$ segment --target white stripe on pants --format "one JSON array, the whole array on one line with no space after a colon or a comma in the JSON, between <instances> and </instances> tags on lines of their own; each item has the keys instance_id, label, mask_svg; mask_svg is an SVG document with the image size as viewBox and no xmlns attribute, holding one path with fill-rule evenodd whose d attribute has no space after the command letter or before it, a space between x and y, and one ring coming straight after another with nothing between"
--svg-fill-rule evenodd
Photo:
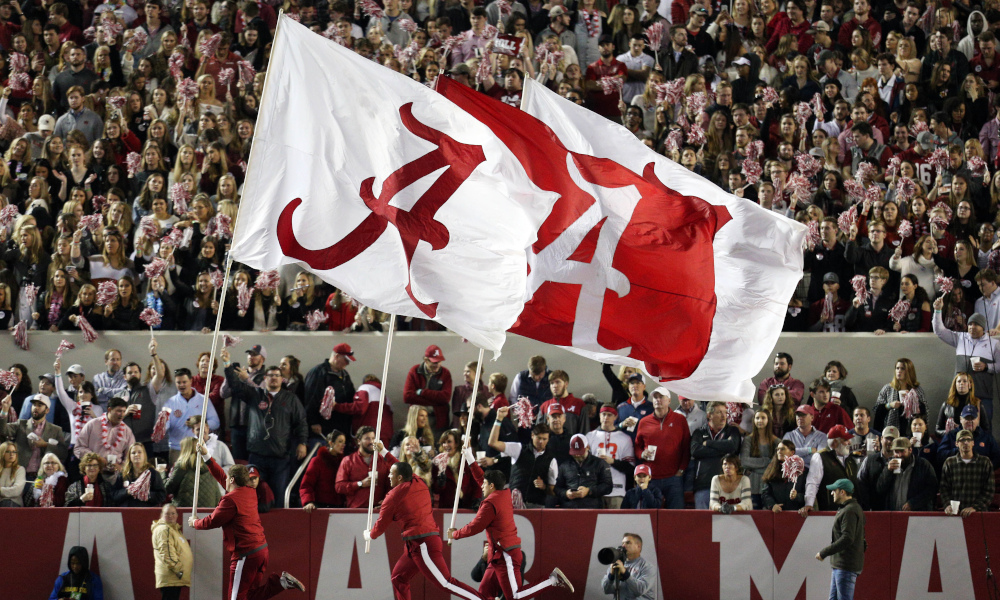
<instances>
[{"instance_id":1,"label":"white stripe on pants","mask_svg":"<svg viewBox=\"0 0 1000 600\"><path fill-rule=\"evenodd\" d=\"M236 571L233 577L230 600L236 600L239 590L244 566L246 559L246 555L238 559Z\"/></svg>"},{"instance_id":2,"label":"white stripe on pants","mask_svg":"<svg viewBox=\"0 0 1000 600\"><path fill-rule=\"evenodd\" d=\"M429 555L427 551L426 545L421 543L420 546L420 554L424 564L431 572L440 585L454 594L470 600L480 600L479 596L470 594L465 590L457 586L452 585L443 575Z\"/></svg>"},{"instance_id":3,"label":"white stripe on pants","mask_svg":"<svg viewBox=\"0 0 1000 600\"><path fill-rule=\"evenodd\" d=\"M507 568L507 572L511 589L515 600L523 598L528 598L536 594L546 587L553 585L553 583L549 578L534 586L525 590L518 591L517 579L511 557L506 551L501 551Z\"/></svg>"}]
</instances>

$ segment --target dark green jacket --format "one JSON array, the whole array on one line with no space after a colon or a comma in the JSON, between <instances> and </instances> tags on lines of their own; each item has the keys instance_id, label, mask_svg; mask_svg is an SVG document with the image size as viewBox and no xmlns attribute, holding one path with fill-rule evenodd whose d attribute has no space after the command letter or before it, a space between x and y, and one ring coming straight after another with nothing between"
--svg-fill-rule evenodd
<instances>
[{"instance_id":1,"label":"dark green jacket","mask_svg":"<svg viewBox=\"0 0 1000 600\"><path fill-rule=\"evenodd\" d=\"M831 567L860 574L863 568L865 548L865 517L859 502L852 498L839 508L831 531L832 543L820 552L821 557L825 558L830 557Z\"/></svg>"}]
</instances>

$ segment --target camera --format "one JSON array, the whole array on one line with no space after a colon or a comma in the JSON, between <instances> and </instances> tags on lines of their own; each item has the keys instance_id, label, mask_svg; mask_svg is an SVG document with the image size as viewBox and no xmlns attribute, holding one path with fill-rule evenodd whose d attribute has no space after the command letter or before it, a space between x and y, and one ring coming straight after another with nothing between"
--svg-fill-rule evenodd
<instances>
[{"instance_id":1,"label":"camera","mask_svg":"<svg viewBox=\"0 0 1000 600\"><path fill-rule=\"evenodd\" d=\"M608 547L601 549L598 553L598 559L601 564L610 565L618 561L625 562L627 559L627 554L623 546L617 547Z\"/></svg>"},{"instance_id":2,"label":"camera","mask_svg":"<svg viewBox=\"0 0 1000 600\"><path fill-rule=\"evenodd\" d=\"M720 512L724 514L732 514L736 511L735 510L734 506L730 504L722 504L720 508Z\"/></svg>"}]
</instances>

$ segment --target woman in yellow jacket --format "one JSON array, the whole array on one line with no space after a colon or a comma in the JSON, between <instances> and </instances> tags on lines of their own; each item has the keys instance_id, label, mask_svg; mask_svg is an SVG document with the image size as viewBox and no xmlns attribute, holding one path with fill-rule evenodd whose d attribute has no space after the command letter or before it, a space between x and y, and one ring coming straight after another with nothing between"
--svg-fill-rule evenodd
<instances>
[{"instance_id":1,"label":"woman in yellow jacket","mask_svg":"<svg viewBox=\"0 0 1000 600\"><path fill-rule=\"evenodd\" d=\"M178 512L174 505L168 504L163 506L160 519L151 523L152 542L154 553L156 586L161 592L161 600L176 600L180 598L182 587L190 587L193 554L178 522Z\"/></svg>"}]
</instances>

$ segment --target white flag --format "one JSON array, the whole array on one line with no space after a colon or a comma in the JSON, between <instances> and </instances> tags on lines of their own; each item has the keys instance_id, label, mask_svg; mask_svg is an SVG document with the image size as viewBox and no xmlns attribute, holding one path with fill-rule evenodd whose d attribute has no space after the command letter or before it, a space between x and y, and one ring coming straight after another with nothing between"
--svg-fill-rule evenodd
<instances>
[{"instance_id":1,"label":"white flag","mask_svg":"<svg viewBox=\"0 0 1000 600\"><path fill-rule=\"evenodd\" d=\"M388 313L434 319L482 348L499 352L508 329L522 310L527 273L526 252L552 203L552 196L533 188L515 158L488 129L440 95L417 82L358 55L283 16L273 46L232 253L234 258L259 270L297 262L366 305Z\"/></svg>"}]
</instances>

